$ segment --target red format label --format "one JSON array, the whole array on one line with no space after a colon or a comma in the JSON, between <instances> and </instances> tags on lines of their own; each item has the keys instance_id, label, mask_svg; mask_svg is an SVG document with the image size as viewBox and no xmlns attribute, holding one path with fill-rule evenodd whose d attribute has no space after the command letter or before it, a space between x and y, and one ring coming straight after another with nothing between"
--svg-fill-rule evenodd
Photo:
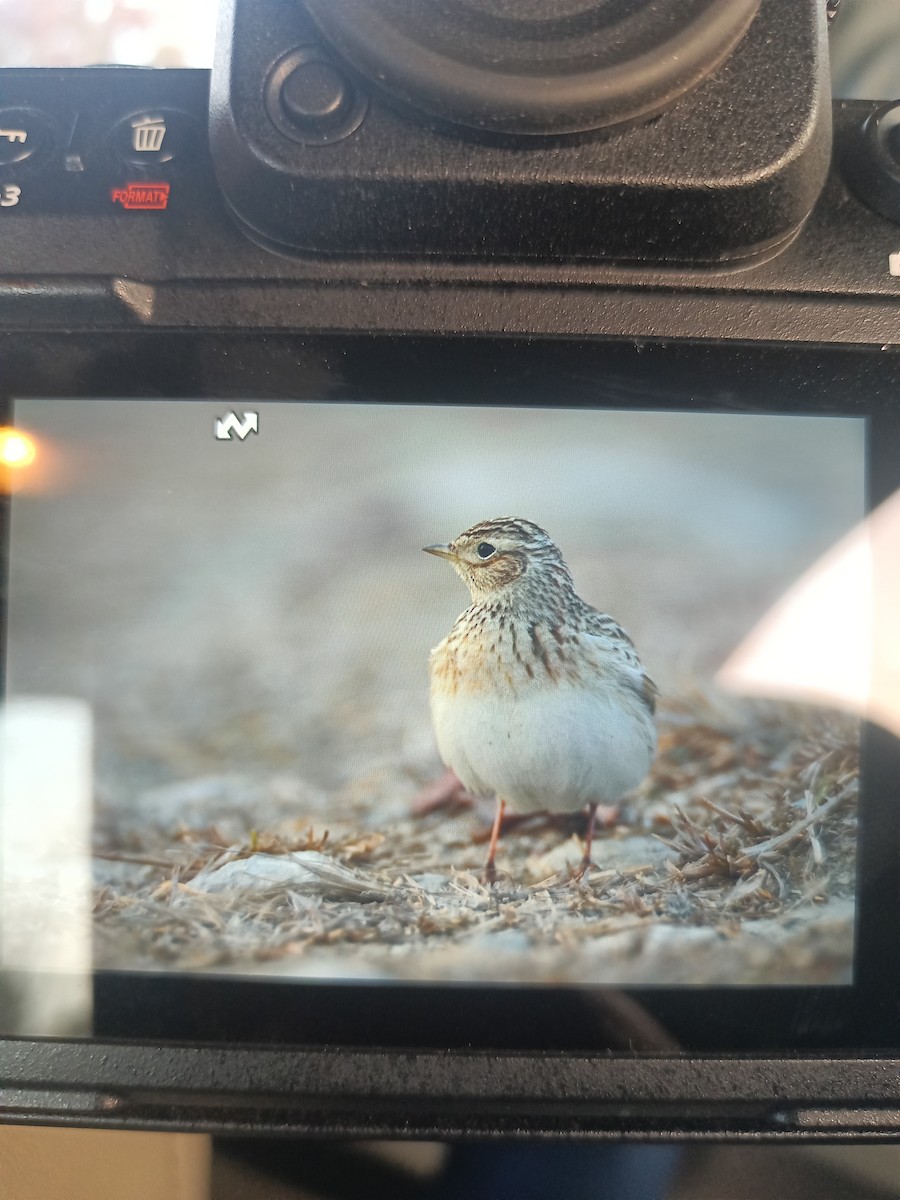
<instances>
[{"instance_id":1,"label":"red format label","mask_svg":"<svg viewBox=\"0 0 900 1200\"><path fill-rule=\"evenodd\" d=\"M113 188L110 193L112 202L121 204L123 208L130 210L165 210L168 206L170 194L170 183L129 182L122 187Z\"/></svg>"}]
</instances>

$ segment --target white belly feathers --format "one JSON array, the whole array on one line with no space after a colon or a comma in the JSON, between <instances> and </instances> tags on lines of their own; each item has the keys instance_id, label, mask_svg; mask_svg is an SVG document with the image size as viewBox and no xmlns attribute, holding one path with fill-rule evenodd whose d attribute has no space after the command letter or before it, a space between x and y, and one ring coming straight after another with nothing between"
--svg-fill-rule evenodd
<instances>
[{"instance_id":1,"label":"white belly feathers","mask_svg":"<svg viewBox=\"0 0 900 1200\"><path fill-rule=\"evenodd\" d=\"M478 796L498 795L517 812L576 810L593 803L613 804L645 778L655 750L655 726L651 715L627 687L587 688L561 681L555 685L526 689L516 694L484 693L447 695L441 688L432 688L432 714L441 758L452 768L469 791Z\"/></svg>"}]
</instances>

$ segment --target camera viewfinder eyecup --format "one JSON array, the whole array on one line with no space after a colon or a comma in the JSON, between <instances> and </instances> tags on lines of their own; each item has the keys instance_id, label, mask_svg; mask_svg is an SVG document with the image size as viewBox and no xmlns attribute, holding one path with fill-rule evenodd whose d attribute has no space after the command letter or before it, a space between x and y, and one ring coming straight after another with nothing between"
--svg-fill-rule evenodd
<instances>
[{"instance_id":1,"label":"camera viewfinder eyecup","mask_svg":"<svg viewBox=\"0 0 900 1200\"><path fill-rule=\"evenodd\" d=\"M657 0L653 4L603 0L451 0L441 5L425 0L308 0L305 6L325 39L373 85L416 110L468 127L520 135L547 135L609 128L657 114L708 77L733 50L759 9L759 0Z\"/></svg>"}]
</instances>

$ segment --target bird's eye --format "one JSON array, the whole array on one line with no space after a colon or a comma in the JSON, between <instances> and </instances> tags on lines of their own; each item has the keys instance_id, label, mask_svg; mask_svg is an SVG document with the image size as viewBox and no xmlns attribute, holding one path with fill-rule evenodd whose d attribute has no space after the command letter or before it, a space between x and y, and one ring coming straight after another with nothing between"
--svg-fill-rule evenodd
<instances>
[{"instance_id":1,"label":"bird's eye","mask_svg":"<svg viewBox=\"0 0 900 1200\"><path fill-rule=\"evenodd\" d=\"M485 560L495 553L495 547L487 542L482 542L477 546L476 551L479 557Z\"/></svg>"}]
</instances>

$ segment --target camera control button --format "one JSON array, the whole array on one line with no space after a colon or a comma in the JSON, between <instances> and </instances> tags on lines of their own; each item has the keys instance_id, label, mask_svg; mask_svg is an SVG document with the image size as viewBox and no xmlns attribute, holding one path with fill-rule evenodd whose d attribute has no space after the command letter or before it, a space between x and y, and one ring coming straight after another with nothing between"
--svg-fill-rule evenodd
<instances>
[{"instance_id":1,"label":"camera control button","mask_svg":"<svg viewBox=\"0 0 900 1200\"><path fill-rule=\"evenodd\" d=\"M867 205L886 217L900 224L900 101L881 105L867 117L861 128L853 132L848 141L844 161L845 174L848 184Z\"/></svg>"},{"instance_id":2,"label":"camera control button","mask_svg":"<svg viewBox=\"0 0 900 1200\"><path fill-rule=\"evenodd\" d=\"M885 146L897 169L900 170L900 104L897 104L892 111L890 115L894 118L887 130L885 138Z\"/></svg>"},{"instance_id":3,"label":"camera control button","mask_svg":"<svg viewBox=\"0 0 900 1200\"><path fill-rule=\"evenodd\" d=\"M311 45L298 48L283 58L271 73L266 88L266 108L272 122L283 134L295 141L310 144L327 144L346 137L358 128L366 112L367 101L344 71L316 46Z\"/></svg>"},{"instance_id":4,"label":"camera control button","mask_svg":"<svg viewBox=\"0 0 900 1200\"><path fill-rule=\"evenodd\" d=\"M0 166L4 166L21 163L47 151L52 143L52 128L48 120L41 114L30 108L0 108Z\"/></svg>"},{"instance_id":5,"label":"camera control button","mask_svg":"<svg viewBox=\"0 0 900 1200\"><path fill-rule=\"evenodd\" d=\"M284 81L280 95L281 105L286 115L300 128L307 126L314 132L340 124L351 106L349 89L341 73L333 65L322 61L313 60L297 65Z\"/></svg>"},{"instance_id":6,"label":"camera control button","mask_svg":"<svg viewBox=\"0 0 900 1200\"><path fill-rule=\"evenodd\" d=\"M117 159L128 166L147 166L155 169L188 160L197 143L197 129L193 118L182 112L160 109L148 110L126 116L116 124L111 133L111 147Z\"/></svg>"}]
</instances>

